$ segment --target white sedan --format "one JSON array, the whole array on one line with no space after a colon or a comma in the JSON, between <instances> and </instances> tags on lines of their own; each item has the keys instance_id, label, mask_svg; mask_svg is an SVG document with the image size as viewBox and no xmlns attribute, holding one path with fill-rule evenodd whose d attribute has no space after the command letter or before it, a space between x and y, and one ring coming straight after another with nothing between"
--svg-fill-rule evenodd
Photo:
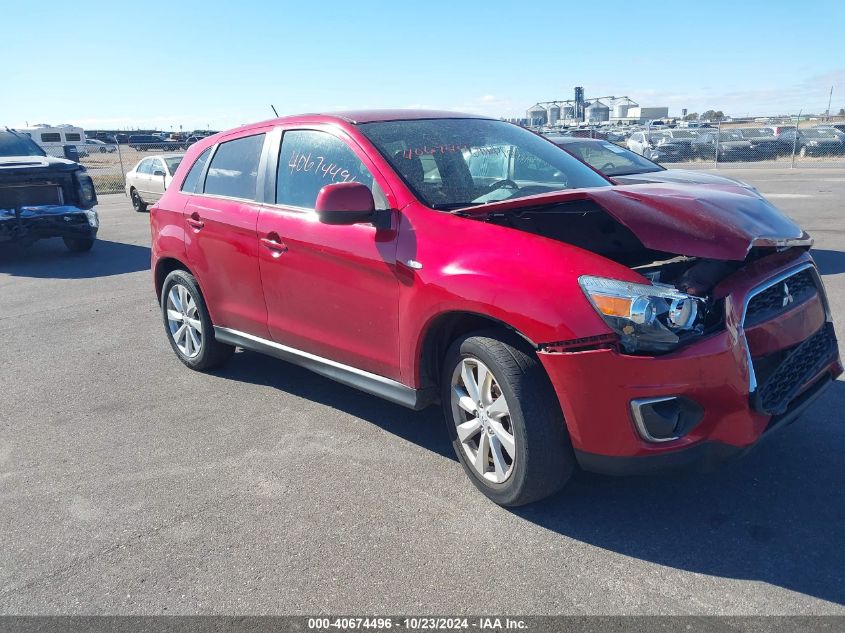
<instances>
[{"instance_id":1,"label":"white sedan","mask_svg":"<svg viewBox=\"0 0 845 633\"><path fill-rule=\"evenodd\" d=\"M109 144L97 139L86 139L85 144L91 147L85 147L87 152L113 153L117 151L117 146L114 144Z\"/></svg>"},{"instance_id":2,"label":"white sedan","mask_svg":"<svg viewBox=\"0 0 845 633\"><path fill-rule=\"evenodd\" d=\"M138 162L133 169L126 174L126 180L125 189L132 202L133 208L139 212L146 211L149 205L153 204L159 200L169 185L175 172L183 157L183 154L168 154L147 157Z\"/></svg>"}]
</instances>

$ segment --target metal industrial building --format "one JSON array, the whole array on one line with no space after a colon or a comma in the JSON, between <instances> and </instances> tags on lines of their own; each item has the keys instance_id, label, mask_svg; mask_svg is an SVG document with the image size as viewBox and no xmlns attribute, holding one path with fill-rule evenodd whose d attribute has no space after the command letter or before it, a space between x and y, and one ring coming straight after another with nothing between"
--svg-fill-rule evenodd
<instances>
[{"instance_id":1,"label":"metal industrial building","mask_svg":"<svg viewBox=\"0 0 845 633\"><path fill-rule=\"evenodd\" d=\"M595 124L603 123L618 124L644 124L654 120L668 118L668 107L645 107L626 96L606 96L585 100L583 87L575 87L575 99L539 102L526 111L526 120L528 125L533 127L550 126L554 127L579 125L585 122Z\"/></svg>"}]
</instances>

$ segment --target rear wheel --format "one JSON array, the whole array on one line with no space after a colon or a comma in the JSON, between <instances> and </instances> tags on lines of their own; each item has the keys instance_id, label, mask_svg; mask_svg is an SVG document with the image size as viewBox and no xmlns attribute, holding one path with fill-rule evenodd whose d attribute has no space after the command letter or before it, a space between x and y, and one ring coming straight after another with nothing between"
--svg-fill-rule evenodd
<instances>
[{"instance_id":1,"label":"rear wheel","mask_svg":"<svg viewBox=\"0 0 845 633\"><path fill-rule=\"evenodd\" d=\"M533 352L527 349L517 337L497 330L488 330L469 334L456 341L447 352L443 373L441 398L454 449L465 471L477 488L495 503L505 506L523 505L553 494L564 486L571 475L575 460L559 404L546 374Z\"/></svg>"},{"instance_id":2,"label":"rear wheel","mask_svg":"<svg viewBox=\"0 0 845 633\"><path fill-rule=\"evenodd\" d=\"M130 191L130 197L132 202L133 208L137 212L147 212L147 204L142 201L139 194L136 189L132 188Z\"/></svg>"},{"instance_id":3,"label":"rear wheel","mask_svg":"<svg viewBox=\"0 0 845 633\"><path fill-rule=\"evenodd\" d=\"M96 238L75 238L65 237L63 240L68 250L72 252L83 252L90 251L94 244Z\"/></svg>"},{"instance_id":4,"label":"rear wheel","mask_svg":"<svg viewBox=\"0 0 845 633\"><path fill-rule=\"evenodd\" d=\"M226 362L234 351L234 347L218 342L214 336L213 326L203 297L195 278L185 270L175 270L167 276L162 287L161 302L162 315L169 342L175 353L186 366L199 371L206 371L220 366Z\"/></svg>"}]
</instances>

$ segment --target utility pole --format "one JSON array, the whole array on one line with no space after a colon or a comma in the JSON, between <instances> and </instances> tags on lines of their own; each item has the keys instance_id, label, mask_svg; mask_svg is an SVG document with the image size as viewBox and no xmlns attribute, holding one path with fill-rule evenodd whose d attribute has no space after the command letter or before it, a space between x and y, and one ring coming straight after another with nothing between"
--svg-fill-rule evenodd
<instances>
[{"instance_id":1,"label":"utility pole","mask_svg":"<svg viewBox=\"0 0 845 633\"><path fill-rule=\"evenodd\" d=\"M830 114L832 98L833 86L831 86L829 94L829 99L828 106L826 112L826 121L830 121Z\"/></svg>"}]
</instances>

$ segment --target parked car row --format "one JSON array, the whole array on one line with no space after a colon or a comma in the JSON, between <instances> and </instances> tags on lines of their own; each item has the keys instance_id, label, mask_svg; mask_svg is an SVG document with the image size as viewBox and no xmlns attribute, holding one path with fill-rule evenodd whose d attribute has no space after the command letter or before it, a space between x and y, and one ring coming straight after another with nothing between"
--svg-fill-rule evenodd
<instances>
[{"instance_id":1,"label":"parked car row","mask_svg":"<svg viewBox=\"0 0 845 633\"><path fill-rule=\"evenodd\" d=\"M767 127L716 129L679 129L656 131L649 130L637 131L626 142L627 148L656 162L672 162L700 159L727 161L747 161L771 159L795 153L801 156L833 156L845 154L845 134L834 127L817 127L797 130L795 126L773 126Z\"/></svg>"}]
</instances>

